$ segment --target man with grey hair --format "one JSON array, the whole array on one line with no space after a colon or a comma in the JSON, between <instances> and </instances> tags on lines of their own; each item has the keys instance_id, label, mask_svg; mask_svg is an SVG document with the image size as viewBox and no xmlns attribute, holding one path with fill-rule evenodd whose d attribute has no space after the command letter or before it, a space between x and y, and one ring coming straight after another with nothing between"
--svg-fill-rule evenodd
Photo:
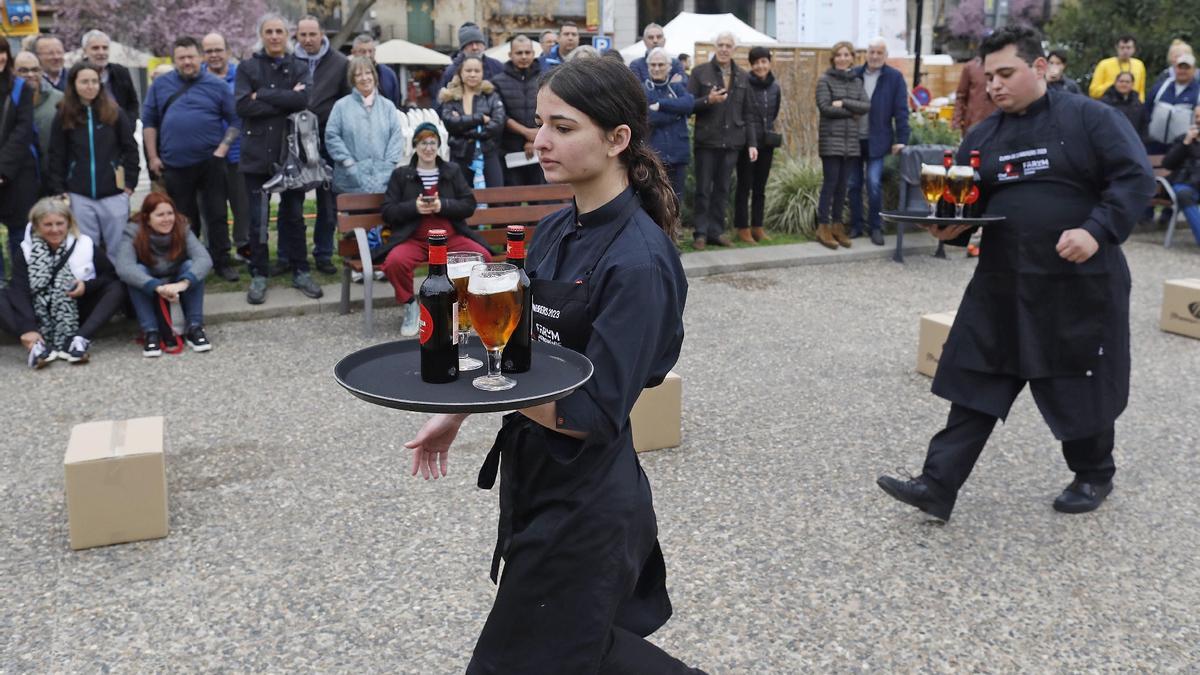
<instances>
[{"instance_id":1,"label":"man with grey hair","mask_svg":"<svg viewBox=\"0 0 1200 675\"><path fill-rule=\"evenodd\" d=\"M629 68L637 77L639 81L643 83L650 79L647 59L651 51L656 48L664 48L666 39L663 27L656 23L651 23L646 26L643 32L643 42L646 49L646 54L636 59L629 64ZM669 78L669 83L681 83L686 86L688 82L688 77L681 62L672 57Z\"/></svg>"},{"instance_id":2,"label":"man with grey hair","mask_svg":"<svg viewBox=\"0 0 1200 675\"><path fill-rule=\"evenodd\" d=\"M751 163L757 160L758 131L748 76L732 59L737 40L732 33L722 32L715 38L716 49L712 60L693 69L688 88L695 99L694 155L695 159L694 230L693 246L700 251L708 245L731 246L732 242L724 232L729 189L738 154L745 148Z\"/></svg>"},{"instance_id":3,"label":"man with grey hair","mask_svg":"<svg viewBox=\"0 0 1200 675\"><path fill-rule=\"evenodd\" d=\"M385 64L381 64L376 61L376 41L370 34L360 34L352 41L351 56L360 56L370 59L375 65L378 91L386 98L390 100L399 108L403 100L403 94L397 74L391 67Z\"/></svg>"},{"instance_id":4,"label":"man with grey hair","mask_svg":"<svg viewBox=\"0 0 1200 675\"><path fill-rule=\"evenodd\" d=\"M881 224L883 162L886 156L899 154L908 142L910 135L907 86L901 72L885 63L888 55L886 39L879 37L869 41L865 64L854 69L862 80L871 105L867 118L867 138L860 140L860 156L852 159L848 181L848 196L851 218L850 237L860 237L866 231L874 245L884 246ZM862 193L865 178L868 196L868 213L864 220Z\"/></svg>"},{"instance_id":5,"label":"man with grey hair","mask_svg":"<svg viewBox=\"0 0 1200 675\"><path fill-rule=\"evenodd\" d=\"M129 71L125 66L110 62L110 51L111 41L107 34L97 29L86 31L81 41L82 50L87 61L99 68L102 86L107 95L114 100L127 116L131 126L135 126L140 114L140 105L138 94Z\"/></svg>"},{"instance_id":6,"label":"man with grey hair","mask_svg":"<svg viewBox=\"0 0 1200 675\"><path fill-rule=\"evenodd\" d=\"M65 53L63 43L59 38L49 35L39 35L32 44L32 51L36 54L41 66L43 79L59 92L63 91L66 81L67 70L64 65Z\"/></svg>"},{"instance_id":7,"label":"man with grey hair","mask_svg":"<svg viewBox=\"0 0 1200 675\"><path fill-rule=\"evenodd\" d=\"M309 99L309 109L317 116L320 130L320 152L324 161L332 165L333 161L328 155L324 140L326 127L334 104L341 98L350 94L351 88L347 79L348 59L337 50L332 48L316 17L307 14L297 22L295 33L296 39L293 54L302 66L307 65L307 77L306 82ZM317 202L317 216L313 234L313 255L316 269L323 274L336 274L337 270L332 263L336 225L336 205L330 188L318 188L316 192ZM282 264L277 271L284 272Z\"/></svg>"}]
</instances>

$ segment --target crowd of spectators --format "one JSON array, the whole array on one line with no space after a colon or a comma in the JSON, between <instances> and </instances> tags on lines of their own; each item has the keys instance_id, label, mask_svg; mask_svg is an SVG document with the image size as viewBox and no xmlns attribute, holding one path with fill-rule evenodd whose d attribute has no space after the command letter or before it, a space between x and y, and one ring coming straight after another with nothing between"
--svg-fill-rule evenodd
<instances>
[{"instance_id":1,"label":"crowd of spectators","mask_svg":"<svg viewBox=\"0 0 1200 675\"><path fill-rule=\"evenodd\" d=\"M622 57L581 44L579 27L569 21L539 36L540 57L528 35L512 38L505 63L484 54L488 39L478 24L466 23L457 31L460 47L433 91L441 124L426 123L409 140L400 123L403 92L395 71L374 61L376 42L369 34L354 38L347 57L332 47L315 16L303 16L295 25L271 12L256 22L258 41L249 57L236 63L222 34L178 38L173 45L172 65L159 68L141 101L128 69L109 60L110 37L93 29L81 39L82 60L67 68L62 40L46 34L28 41L15 56L8 40L0 36L0 220L8 229L8 252L0 252L0 281L11 286L0 301L0 327L22 338L35 368L57 359L83 364L96 327L124 305L142 329L143 352L150 357L186 343L199 352L212 348L203 330L203 287L207 273L238 282L243 262L250 273L246 299L253 305L266 301L269 276L291 273L291 285L314 300L324 294L309 270L333 273L337 194L385 193L383 222L368 235L377 276L389 280L405 310L402 333L413 334L418 322L412 299L412 270L425 259L425 233L433 226L453 231L456 245L489 255L482 239L464 224L475 208L474 188L545 183L536 155L538 79L567 60ZM651 132L647 143L662 163L680 203L692 173L692 246L731 246L725 219L732 186L735 239L750 245L770 238L762 221L774 152L785 142L777 120L788 96L772 71L772 51L761 46L749 50L747 71L734 58L738 39L729 31L715 35L713 58L692 68L687 55L668 52L663 27L650 23L641 34L645 52L628 65L645 94ZM901 72L888 65L886 41L869 42L864 63L858 66L854 44L837 43L815 89L823 179L817 211L817 241L831 249L846 248L859 236L884 245L880 217L884 158L902 152L910 138L908 89ZM1150 82L1132 35L1116 41L1116 55L1097 64L1085 91L1066 74L1069 53L1052 50L1046 59L1045 79L1056 95L1092 95L1122 112L1153 154L1163 154L1182 214L1200 241L1200 83L1191 46L1177 39L1167 55L1168 66ZM282 159L298 145L312 148L332 170L331 181L317 188L310 266L302 189L268 189ZM951 124L964 132L994 112L982 66L977 58L963 66ZM140 121L145 165L158 188L131 218L129 204L140 170L136 132ZM270 261L266 204L278 193L276 260ZM316 119L317 133L297 141L292 116L306 110ZM171 326L169 304L179 303L185 325Z\"/></svg>"}]
</instances>

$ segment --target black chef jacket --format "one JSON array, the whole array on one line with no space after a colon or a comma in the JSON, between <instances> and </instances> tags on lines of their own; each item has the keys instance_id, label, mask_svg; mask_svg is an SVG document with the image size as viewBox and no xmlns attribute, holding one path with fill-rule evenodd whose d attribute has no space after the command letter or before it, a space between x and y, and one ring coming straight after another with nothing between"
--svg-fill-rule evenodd
<instances>
[{"instance_id":1,"label":"black chef jacket","mask_svg":"<svg viewBox=\"0 0 1200 675\"><path fill-rule=\"evenodd\" d=\"M475 648L468 673L589 673L597 670L610 647L614 627L645 637L666 622L671 613L649 484L634 452L628 416L643 388L661 382L677 360L682 342L687 283L673 243L640 207L630 188L599 209L581 215L572 206L548 217L538 227L526 258L532 282L534 337L583 352L594 364L594 374L583 387L557 403L558 427L588 432L586 442L538 426L517 413L508 417L480 477L480 486L490 487L499 455L501 517L496 555L506 561L494 606Z\"/></svg>"},{"instance_id":2,"label":"black chef jacket","mask_svg":"<svg viewBox=\"0 0 1200 675\"><path fill-rule=\"evenodd\" d=\"M967 165L971 150L981 151L980 188L986 213L1007 216L1005 223L984 226L978 267L964 295L946 344L933 385L933 393L970 408L1005 418L1013 397L1012 382L1029 381L1040 410L1058 439L1084 438L1109 428L1127 404L1129 380L1129 270L1119 244L1126 239L1154 191L1153 175L1140 140L1118 112L1089 98L1049 91L1020 115L996 112L971 130L959 148L957 163ZM1100 248L1090 260L1078 265L1060 258L1055 247L1063 231L1082 227L1096 239Z\"/></svg>"}]
</instances>

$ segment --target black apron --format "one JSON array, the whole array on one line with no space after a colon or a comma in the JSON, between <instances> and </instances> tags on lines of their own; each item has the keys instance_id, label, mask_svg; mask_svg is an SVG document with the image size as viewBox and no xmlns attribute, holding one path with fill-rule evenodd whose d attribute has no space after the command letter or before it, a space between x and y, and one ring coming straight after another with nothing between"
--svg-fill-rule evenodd
<instances>
[{"instance_id":1,"label":"black apron","mask_svg":"<svg viewBox=\"0 0 1200 675\"><path fill-rule=\"evenodd\" d=\"M946 343L933 386L933 393L968 407L1004 418L1015 394L1012 381L1028 381L1050 428L1061 438L1073 438L1107 429L1123 408L1128 389L1128 269L1119 245L1102 240L1097 254L1081 265L1061 259L1055 247L1063 231L1082 226L1101 198L1102 187L1065 147L1065 137L1053 115L1052 94L1042 104L1046 107L1029 120L1007 117L981 145L981 181L987 212L1009 217L1004 224L984 227L979 265L966 291Z\"/></svg>"},{"instance_id":2,"label":"black apron","mask_svg":"<svg viewBox=\"0 0 1200 675\"><path fill-rule=\"evenodd\" d=\"M490 575L495 583L501 558L506 563L494 606L476 646L468 672L574 673L595 672L610 645L613 625L641 636L649 635L669 619L671 608L665 585L665 570L647 481L636 459L628 426L609 446L588 446L565 462L551 447L574 443L514 412L507 417L480 471L477 485L490 490L499 471L501 477L498 534ZM534 272L545 256L530 265L534 338L554 343L583 353L592 334L588 305L591 274L641 205L634 197L614 221L614 233L594 259L583 278L567 281L535 278ZM560 251L569 226L552 243Z\"/></svg>"}]
</instances>

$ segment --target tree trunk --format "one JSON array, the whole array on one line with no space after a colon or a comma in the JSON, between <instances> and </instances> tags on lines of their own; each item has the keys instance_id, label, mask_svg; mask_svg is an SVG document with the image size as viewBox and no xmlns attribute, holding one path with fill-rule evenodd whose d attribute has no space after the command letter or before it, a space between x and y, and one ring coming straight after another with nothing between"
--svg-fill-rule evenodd
<instances>
[{"instance_id":1,"label":"tree trunk","mask_svg":"<svg viewBox=\"0 0 1200 675\"><path fill-rule=\"evenodd\" d=\"M330 41L332 49L337 50L361 30L357 29L361 24L369 9L375 4L376 0L358 0L354 7L338 32Z\"/></svg>"}]
</instances>

